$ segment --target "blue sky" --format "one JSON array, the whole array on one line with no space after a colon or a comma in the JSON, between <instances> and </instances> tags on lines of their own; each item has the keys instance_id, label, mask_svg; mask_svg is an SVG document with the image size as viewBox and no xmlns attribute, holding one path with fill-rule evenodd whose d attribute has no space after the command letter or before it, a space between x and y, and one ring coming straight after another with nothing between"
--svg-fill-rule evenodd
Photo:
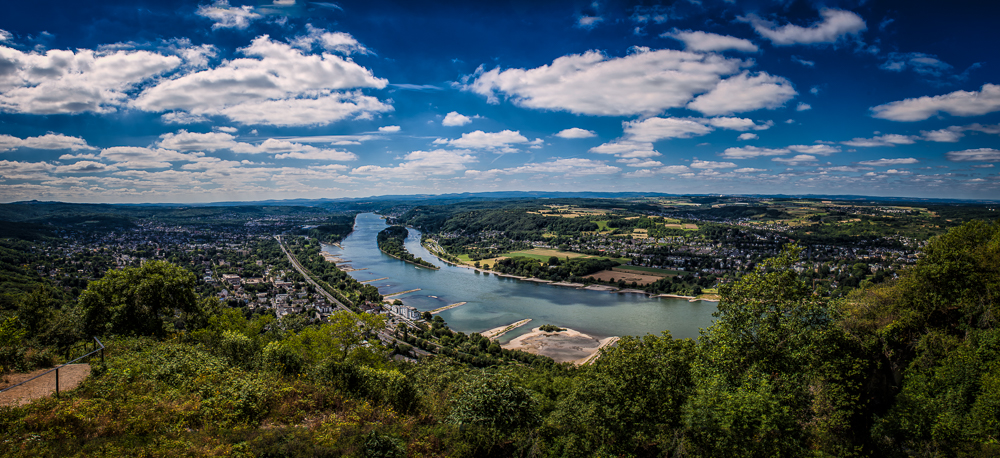
<instances>
[{"instance_id":1,"label":"blue sky","mask_svg":"<svg viewBox=\"0 0 1000 458\"><path fill-rule=\"evenodd\" d=\"M765 1L585 2L316 2L297 0L207 2L167 1L64 2L41 0L7 5L0 19L0 201L51 200L78 202L189 202L493 191L639 191L675 193L832 194L987 199L1000 198L1000 31L994 24L1000 9L994 2Z\"/></svg>"}]
</instances>

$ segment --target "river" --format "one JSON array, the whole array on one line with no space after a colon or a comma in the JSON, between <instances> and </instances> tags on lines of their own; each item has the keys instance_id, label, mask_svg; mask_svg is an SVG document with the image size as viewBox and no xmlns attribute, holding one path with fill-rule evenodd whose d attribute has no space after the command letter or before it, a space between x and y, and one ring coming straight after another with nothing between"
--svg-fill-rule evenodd
<instances>
[{"instance_id":1,"label":"river","mask_svg":"<svg viewBox=\"0 0 1000 458\"><path fill-rule=\"evenodd\" d=\"M717 303L667 298L650 298L643 294L622 294L584 290L555 286L479 273L470 268L451 266L436 258L420 245L420 232L411 228L404 246L414 255L440 266L440 270L420 268L385 255L377 248L376 235L387 226L381 217L373 213L364 213L357 217L353 232L341 242L341 248L324 244L324 251L348 260L351 267L358 270L348 273L359 282L389 277L372 283L384 295L415 289L421 290L394 297L423 312L463 301L467 304L438 313L454 331L479 332L531 317L532 322L503 336L501 344L527 332L533 327L548 324L571 328L599 338L614 336L658 334L668 329L674 338L697 338L700 328L709 327Z\"/></svg>"}]
</instances>

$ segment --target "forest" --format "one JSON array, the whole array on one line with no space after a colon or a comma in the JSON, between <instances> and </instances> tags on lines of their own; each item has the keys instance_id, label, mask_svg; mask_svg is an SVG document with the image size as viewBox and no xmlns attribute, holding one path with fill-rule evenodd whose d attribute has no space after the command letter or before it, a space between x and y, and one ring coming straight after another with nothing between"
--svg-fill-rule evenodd
<instances>
[{"instance_id":1,"label":"forest","mask_svg":"<svg viewBox=\"0 0 1000 458\"><path fill-rule=\"evenodd\" d=\"M380 250L388 255L407 262L432 269L437 269L439 268L428 261L421 258L413 256L405 247L404 243L408 233L407 229L402 226L390 226L379 232L377 236L377 243Z\"/></svg>"},{"instance_id":2,"label":"forest","mask_svg":"<svg viewBox=\"0 0 1000 458\"><path fill-rule=\"evenodd\" d=\"M608 270L620 264L616 261L607 259L583 258L575 258L561 259L551 256L548 263L542 263L532 258L515 256L496 261L492 269L501 273L519 276L538 278L545 280L578 282L583 281L582 277L603 270Z\"/></svg>"},{"instance_id":3,"label":"forest","mask_svg":"<svg viewBox=\"0 0 1000 458\"><path fill-rule=\"evenodd\" d=\"M492 355L468 363L442 352L416 361L391 356L400 350L374 337L386 329L381 317L340 311L323 324L251 315L195 293L195 275L161 260L112 272L89 284L76 302L64 302L58 310L45 288L13 293L0 312L0 362L8 368L59 357L93 334L108 345L106 364L94 363L92 375L76 390L18 407L0 407L0 456L658 456L992 456L1000 454L1000 330L1000 223L969 222L929 241L917 263L882 283L860 287L841 299L818 296L791 266L803 253L793 244L735 281L721 286L717 320L695 340L672 339L669 334L622 338L591 365L576 367L491 349L492 343L454 333L436 318L423 329L406 331L416 338L455 341L468 350ZM309 256L319 248L303 241L296 251Z\"/></svg>"}]
</instances>

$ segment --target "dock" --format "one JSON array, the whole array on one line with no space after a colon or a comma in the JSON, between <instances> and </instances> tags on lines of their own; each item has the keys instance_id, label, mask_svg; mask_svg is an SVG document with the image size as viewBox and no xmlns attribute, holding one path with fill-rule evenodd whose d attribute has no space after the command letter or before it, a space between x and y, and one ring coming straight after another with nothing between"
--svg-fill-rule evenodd
<instances>
[{"instance_id":1,"label":"dock","mask_svg":"<svg viewBox=\"0 0 1000 458\"><path fill-rule=\"evenodd\" d=\"M517 322L513 323L509 325L503 326L479 333L488 339L494 340L505 334L510 331L526 324L533 319L524 319Z\"/></svg>"},{"instance_id":2,"label":"dock","mask_svg":"<svg viewBox=\"0 0 1000 458\"><path fill-rule=\"evenodd\" d=\"M383 277L381 278L373 279L371 280L361 281L358 283L364 284L389 279L389 277Z\"/></svg>"},{"instance_id":3,"label":"dock","mask_svg":"<svg viewBox=\"0 0 1000 458\"><path fill-rule=\"evenodd\" d=\"M452 304L446 306L435 309L429 312L432 314L432 315L453 308L466 304L468 302L460 302Z\"/></svg>"},{"instance_id":4,"label":"dock","mask_svg":"<svg viewBox=\"0 0 1000 458\"><path fill-rule=\"evenodd\" d=\"M419 288L415 288L417 289L413 289L405 291L394 293L383 295L384 298L396 296L414 292L422 290Z\"/></svg>"}]
</instances>

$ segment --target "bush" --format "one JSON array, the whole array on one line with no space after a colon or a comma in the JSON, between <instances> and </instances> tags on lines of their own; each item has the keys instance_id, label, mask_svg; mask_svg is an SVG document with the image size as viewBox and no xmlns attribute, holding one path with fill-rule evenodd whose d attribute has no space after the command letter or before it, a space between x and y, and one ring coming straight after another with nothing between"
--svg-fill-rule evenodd
<instances>
[{"instance_id":1,"label":"bush","mask_svg":"<svg viewBox=\"0 0 1000 458\"><path fill-rule=\"evenodd\" d=\"M509 377L497 374L482 373L468 380L460 389L448 418L451 423L462 425L466 424L484 426L504 431L511 431L533 427L539 422L540 417L536 403L528 390L520 386L515 385Z\"/></svg>"},{"instance_id":2,"label":"bush","mask_svg":"<svg viewBox=\"0 0 1000 458\"><path fill-rule=\"evenodd\" d=\"M246 369L250 369L256 366L258 354L258 348L255 342L243 334L231 331L224 331L222 339L220 343L220 350L229 363Z\"/></svg>"},{"instance_id":3,"label":"bush","mask_svg":"<svg viewBox=\"0 0 1000 458\"><path fill-rule=\"evenodd\" d=\"M367 435L363 444L361 456L365 458L404 458L406 455L406 448L402 441L390 435L372 431Z\"/></svg>"},{"instance_id":4,"label":"bush","mask_svg":"<svg viewBox=\"0 0 1000 458\"><path fill-rule=\"evenodd\" d=\"M305 367L305 362L303 356L281 342L276 341L268 343L263 352L263 363L265 367L276 370L281 373L287 375L302 373Z\"/></svg>"}]
</instances>

